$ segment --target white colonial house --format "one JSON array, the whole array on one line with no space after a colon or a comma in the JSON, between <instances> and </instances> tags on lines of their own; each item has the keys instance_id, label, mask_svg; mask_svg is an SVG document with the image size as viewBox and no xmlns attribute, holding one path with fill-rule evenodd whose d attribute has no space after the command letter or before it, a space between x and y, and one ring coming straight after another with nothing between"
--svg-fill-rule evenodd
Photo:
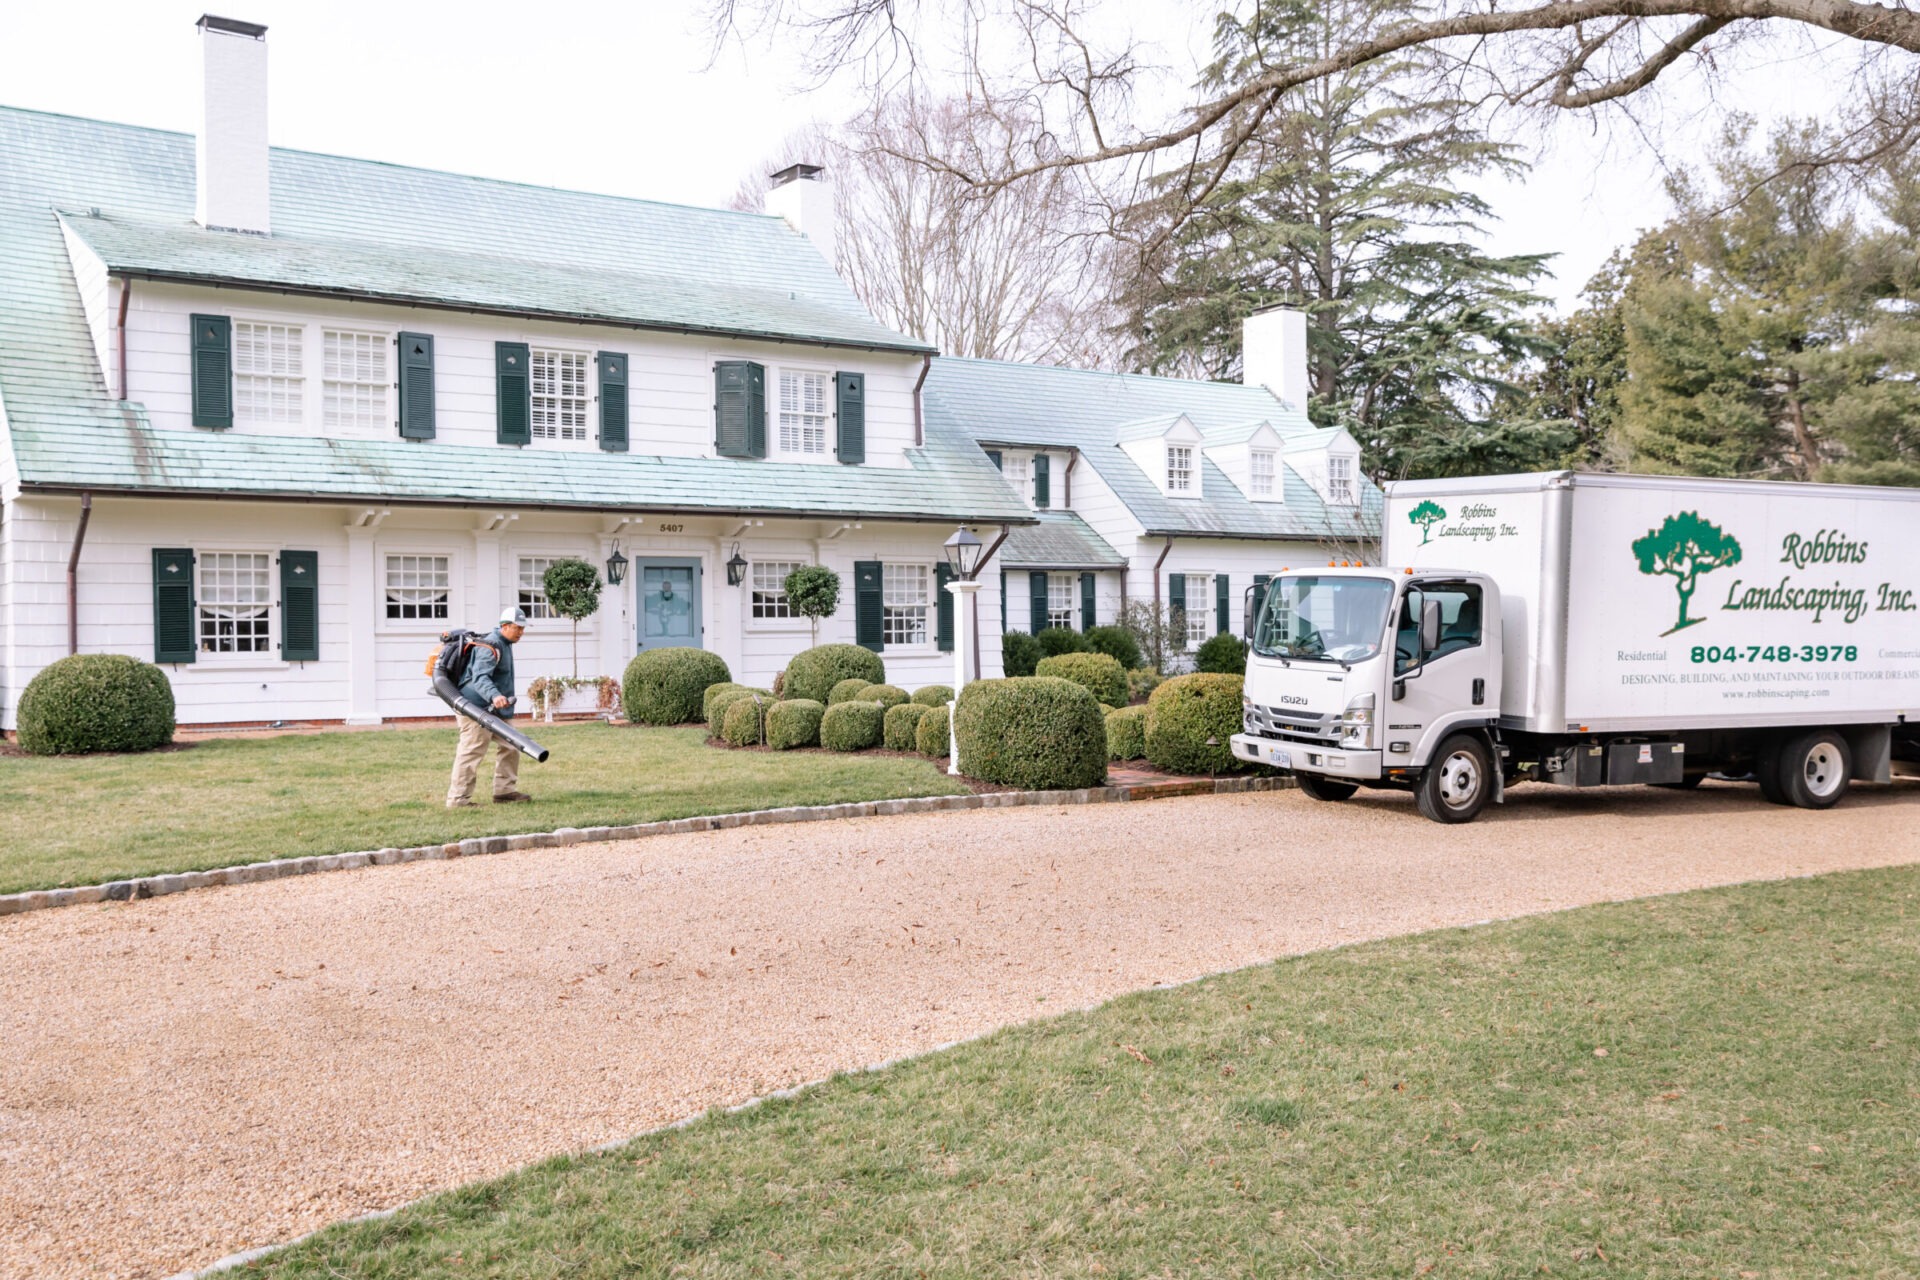
<instances>
[{"instance_id":1,"label":"white colonial house","mask_svg":"<svg viewBox=\"0 0 1920 1280\"><path fill-rule=\"evenodd\" d=\"M982 673L998 674L1002 616L1019 625L1031 600L1077 626L1111 618L1121 593L1185 592L1191 602L1272 564L1342 492L1370 512L1375 492L1314 443L1326 437L1261 389L949 360L876 322L832 270L832 196L816 169L788 170L763 215L661 205L269 147L264 27L203 17L204 114L197 136L0 108L0 727L11 728L21 691L39 670L69 652L130 652L164 666L184 724L361 723L446 714L427 690L421 667L442 629L486 625L515 602L535 616L516 663L522 678L572 673L572 629L547 611L540 579L560 556L625 567L577 638L581 675L618 675L637 650L679 644L716 650L740 679L765 684L812 638L780 587L792 567L820 563L842 575L842 605L817 638L872 646L905 686L951 680L955 625L941 545L963 523L1002 549L1016 601L1003 614L1001 566L988 562L972 620Z\"/></svg>"}]
</instances>

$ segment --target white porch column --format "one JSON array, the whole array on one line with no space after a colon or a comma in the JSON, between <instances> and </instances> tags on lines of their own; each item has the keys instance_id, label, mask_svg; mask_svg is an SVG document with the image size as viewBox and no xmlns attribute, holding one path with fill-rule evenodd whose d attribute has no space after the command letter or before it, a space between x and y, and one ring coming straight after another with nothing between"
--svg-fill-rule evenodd
<instances>
[{"instance_id":1,"label":"white porch column","mask_svg":"<svg viewBox=\"0 0 1920 1280\"><path fill-rule=\"evenodd\" d=\"M346 529L348 656L348 696L345 723L352 725L368 725L381 723L377 692L377 638L381 585L375 553L375 528L350 526Z\"/></svg>"},{"instance_id":2,"label":"white porch column","mask_svg":"<svg viewBox=\"0 0 1920 1280\"><path fill-rule=\"evenodd\" d=\"M955 698L949 705L950 743L949 774L958 776L961 772L957 744L957 700L970 675L973 627L970 623L981 584L978 580L959 579L948 583L946 588L954 594L955 675L954 686Z\"/></svg>"}]
</instances>

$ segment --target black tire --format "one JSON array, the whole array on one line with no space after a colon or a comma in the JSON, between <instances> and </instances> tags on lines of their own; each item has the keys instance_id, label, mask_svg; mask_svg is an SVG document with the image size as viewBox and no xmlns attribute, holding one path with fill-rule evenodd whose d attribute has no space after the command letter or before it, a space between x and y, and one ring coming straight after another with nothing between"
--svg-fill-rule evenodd
<instances>
[{"instance_id":1,"label":"black tire","mask_svg":"<svg viewBox=\"0 0 1920 1280\"><path fill-rule=\"evenodd\" d=\"M1754 777L1764 799L1770 804L1786 804L1779 782L1781 753L1779 742L1768 742L1757 751L1753 767Z\"/></svg>"},{"instance_id":2,"label":"black tire","mask_svg":"<svg viewBox=\"0 0 1920 1280\"><path fill-rule=\"evenodd\" d=\"M1294 778L1297 786L1307 796L1317 801L1326 802L1344 801L1352 797L1358 790L1358 784L1331 779L1322 775L1309 773L1295 773Z\"/></svg>"},{"instance_id":3,"label":"black tire","mask_svg":"<svg viewBox=\"0 0 1920 1280\"><path fill-rule=\"evenodd\" d=\"M1844 738L1833 730L1821 729L1800 734L1784 742L1778 752L1776 766L1776 787L1782 803L1806 809L1828 809L1838 803L1848 789L1852 767L1851 752Z\"/></svg>"},{"instance_id":4,"label":"black tire","mask_svg":"<svg viewBox=\"0 0 1920 1280\"><path fill-rule=\"evenodd\" d=\"M1442 741L1416 786L1416 799L1421 813L1430 820L1449 825L1471 822L1491 799L1494 781L1493 762L1486 742L1472 734L1455 734Z\"/></svg>"}]
</instances>

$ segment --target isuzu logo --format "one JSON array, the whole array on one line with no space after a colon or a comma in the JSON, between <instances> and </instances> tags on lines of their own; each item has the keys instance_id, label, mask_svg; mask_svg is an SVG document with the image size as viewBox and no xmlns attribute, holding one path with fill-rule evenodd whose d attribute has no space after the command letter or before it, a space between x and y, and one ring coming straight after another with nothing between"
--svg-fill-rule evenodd
<instances>
[{"instance_id":1,"label":"isuzu logo","mask_svg":"<svg viewBox=\"0 0 1920 1280\"><path fill-rule=\"evenodd\" d=\"M1283 695L1278 700L1281 704L1294 705L1305 705L1308 700L1304 697L1299 696Z\"/></svg>"}]
</instances>

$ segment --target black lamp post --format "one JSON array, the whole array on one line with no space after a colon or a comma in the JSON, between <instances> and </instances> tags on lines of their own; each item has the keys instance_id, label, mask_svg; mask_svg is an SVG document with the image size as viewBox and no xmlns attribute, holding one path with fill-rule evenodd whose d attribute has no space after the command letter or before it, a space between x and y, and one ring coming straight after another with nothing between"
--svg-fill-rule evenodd
<instances>
[{"instance_id":1,"label":"black lamp post","mask_svg":"<svg viewBox=\"0 0 1920 1280\"><path fill-rule=\"evenodd\" d=\"M740 555L739 544L735 543L732 549L732 555L725 565L727 581L730 586L739 586L744 580L748 562Z\"/></svg>"},{"instance_id":2,"label":"black lamp post","mask_svg":"<svg viewBox=\"0 0 1920 1280\"><path fill-rule=\"evenodd\" d=\"M616 540L613 552L606 562L606 573L608 584L617 587L623 583L629 561L620 551L618 542Z\"/></svg>"},{"instance_id":3,"label":"black lamp post","mask_svg":"<svg viewBox=\"0 0 1920 1280\"><path fill-rule=\"evenodd\" d=\"M963 581L971 581L977 573L984 547L979 539L963 525L944 543L944 552L948 563L956 578Z\"/></svg>"}]
</instances>

